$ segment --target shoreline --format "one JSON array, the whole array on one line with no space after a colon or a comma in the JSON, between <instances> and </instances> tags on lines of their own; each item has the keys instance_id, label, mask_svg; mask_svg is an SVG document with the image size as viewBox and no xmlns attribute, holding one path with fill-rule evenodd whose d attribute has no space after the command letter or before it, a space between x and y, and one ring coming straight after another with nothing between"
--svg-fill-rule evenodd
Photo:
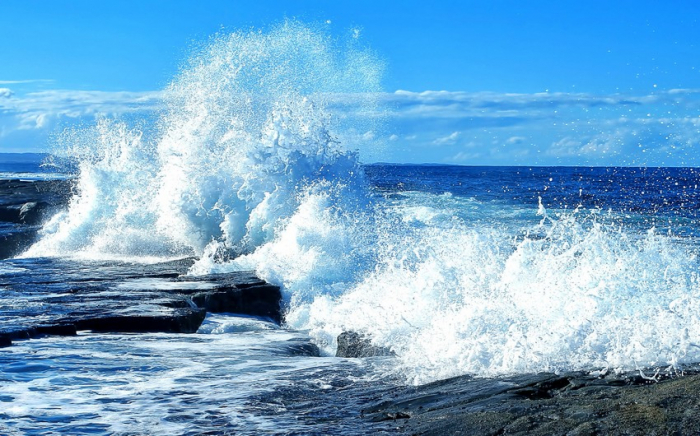
<instances>
[{"instance_id":1,"label":"shoreline","mask_svg":"<svg viewBox=\"0 0 700 436\"><path fill-rule=\"evenodd\" d=\"M478 379L462 376L414 387L398 387L384 394L382 399L362 411L363 419L376 423L389 423L398 434L425 435L444 435L449 434L482 435L512 434L519 435L578 435L601 434L611 435L700 434L700 365L690 365L683 375L669 374L654 380L640 371L628 372L617 375L595 376L580 371L561 374L527 374L514 376Z\"/></svg>"}]
</instances>

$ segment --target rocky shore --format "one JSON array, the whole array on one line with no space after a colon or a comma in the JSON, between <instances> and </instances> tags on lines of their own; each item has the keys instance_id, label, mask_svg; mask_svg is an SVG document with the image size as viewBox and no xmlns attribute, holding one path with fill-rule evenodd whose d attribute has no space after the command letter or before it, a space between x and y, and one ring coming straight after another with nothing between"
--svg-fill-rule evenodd
<instances>
[{"instance_id":1,"label":"rocky shore","mask_svg":"<svg viewBox=\"0 0 700 436\"><path fill-rule=\"evenodd\" d=\"M80 331L119 333L159 332L172 333L195 333L208 313L229 313L259 317L277 324L282 322L280 289L261 280L252 273L242 272L196 277L182 276L193 260L185 259L172 262L154 265L103 263L85 264L65 263L59 260L45 260L42 268L22 268L23 260L14 260L11 265L18 270L0 275L0 289L5 289L5 295L0 296L0 345L9 346L13 340L27 339L44 335L73 335ZM36 265L37 259L32 259L28 264ZM21 295L15 301L11 295Z\"/></svg>"},{"instance_id":2,"label":"rocky shore","mask_svg":"<svg viewBox=\"0 0 700 436\"><path fill-rule=\"evenodd\" d=\"M482 378L462 376L419 386L397 386L377 392L374 398L363 403L361 415L364 420L374 424L377 432L391 434L426 435L691 435L700 434L700 365L687 365L682 368L652 368L634 371L602 371L528 374L506 377ZM393 355L389 350L372 345L370 338L356 332L345 332L338 336L338 357L362 358Z\"/></svg>"},{"instance_id":3,"label":"rocky shore","mask_svg":"<svg viewBox=\"0 0 700 436\"><path fill-rule=\"evenodd\" d=\"M474 379L464 376L417 387L398 387L391 391L383 393L381 400L362 411L364 419L377 423L378 428L388 429L379 424L389 424L391 429L400 434L424 435L700 435L700 370L691 367L683 373L649 374L640 371L618 374L596 375L581 372L560 374L540 374L484 379Z\"/></svg>"},{"instance_id":4,"label":"rocky shore","mask_svg":"<svg viewBox=\"0 0 700 436\"><path fill-rule=\"evenodd\" d=\"M332 386L333 394L343 398L343 406L323 407L329 401L326 390L271 391L271 400L262 397L261 404L272 404L269 414L279 413L277 397L285 398L285 410L297 410L300 418L344 422L349 419L378 434L441 435L700 435L700 366L689 366L682 369L650 369L625 373L606 372L588 373L534 374L492 378L458 377L416 387L387 383L375 386L368 382ZM13 342L49 335L75 335L81 331L108 333L162 332L186 334L196 332L208 313L229 313L259 317L280 325L283 321L280 289L261 280L250 272L191 277L183 275L194 260L185 259L154 265L94 262L74 262L57 259L4 260L0 284L0 347L12 346ZM68 181L12 181L0 181L0 259L6 259L20 252L33 241L42 221L67 202L70 186ZM337 358L394 359L391 350L373 346L369 338L354 332L344 332L338 339ZM295 355L318 356L318 348L306 342L293 349Z\"/></svg>"},{"instance_id":5,"label":"rocky shore","mask_svg":"<svg viewBox=\"0 0 700 436\"><path fill-rule=\"evenodd\" d=\"M230 313L261 317L278 324L282 322L280 289L266 283L251 273L244 272L196 277L183 276L194 260L186 259L155 265L109 263L99 262L83 263L65 262L58 259L16 259L4 264L12 269L0 275L0 309L0 347L12 345L12 341L47 335L74 335L79 331L122 333L154 332L195 333L208 313ZM20 253L34 241L41 224L60 208L66 206L71 189L70 180L0 180L0 260Z\"/></svg>"}]
</instances>

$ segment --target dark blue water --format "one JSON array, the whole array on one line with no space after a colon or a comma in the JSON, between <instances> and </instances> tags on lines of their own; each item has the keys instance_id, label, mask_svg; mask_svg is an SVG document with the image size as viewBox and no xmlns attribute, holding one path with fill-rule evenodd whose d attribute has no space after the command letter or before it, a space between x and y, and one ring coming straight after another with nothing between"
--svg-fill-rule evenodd
<instances>
[{"instance_id":1,"label":"dark blue water","mask_svg":"<svg viewBox=\"0 0 700 436\"><path fill-rule=\"evenodd\" d=\"M371 182L378 190L391 192L416 191L437 194L448 192L456 196L473 198L484 202L497 201L513 205L536 206L540 201L546 208L555 210L596 209L622 216L632 214L647 227L654 227L680 235L700 237L700 171L695 168L571 167L484 167L413 165L370 165L365 168Z\"/></svg>"},{"instance_id":2,"label":"dark blue water","mask_svg":"<svg viewBox=\"0 0 700 436\"><path fill-rule=\"evenodd\" d=\"M580 207L587 208L613 209L618 212L637 212L697 218L700 210L700 171L694 168L633 168L611 167L486 167L411 165L371 165L366 167L366 171L373 185L380 189L390 191L418 191L438 194L446 191L458 196L473 197L480 201L496 200L522 204L537 204L539 198L548 207L560 209Z\"/></svg>"},{"instance_id":3,"label":"dark blue water","mask_svg":"<svg viewBox=\"0 0 700 436\"><path fill-rule=\"evenodd\" d=\"M28 153L24 154L0 153L0 179L19 178L30 180L37 180L63 178L65 176L60 169L52 165L48 164L47 159L48 155L41 153Z\"/></svg>"}]
</instances>

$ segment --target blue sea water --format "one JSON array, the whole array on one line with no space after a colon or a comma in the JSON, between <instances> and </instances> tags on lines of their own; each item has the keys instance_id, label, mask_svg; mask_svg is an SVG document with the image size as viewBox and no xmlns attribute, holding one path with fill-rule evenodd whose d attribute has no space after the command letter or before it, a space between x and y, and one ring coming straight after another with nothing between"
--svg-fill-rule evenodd
<instances>
[{"instance_id":1,"label":"blue sea water","mask_svg":"<svg viewBox=\"0 0 700 436\"><path fill-rule=\"evenodd\" d=\"M345 293L319 295L308 305L288 299L288 317L294 316L294 303L307 310L317 325L296 327L294 319L280 328L265 321L226 315L211 315L195 335L156 334L110 335L82 332L76 337L48 337L21 342L0 351L0 400L4 404L0 429L3 434L284 434L365 434L371 431L390 431L390 425L363 423L359 411L395 384L425 382L459 374L486 376L548 370L606 370L678 366L697 361L697 237L697 171L683 168L587 168L410 166L385 164L365 166L375 213L390 221L394 235L400 231L402 241L392 240L392 259L381 259ZM51 307L34 307L29 294L22 293L29 282L59 277L109 277L115 274L115 265L77 259L23 258L0 261L2 323L21 323L23 317L50 313ZM333 357L333 344L323 343L333 323L371 335L378 345L390 347L398 356L360 360ZM290 341L314 341L326 350L326 357L295 356L287 351ZM129 291L115 275L115 290Z\"/></svg>"},{"instance_id":2,"label":"blue sea water","mask_svg":"<svg viewBox=\"0 0 700 436\"><path fill-rule=\"evenodd\" d=\"M329 434L357 434L391 430L391 425L362 422L359 410L395 384L420 384L464 374L480 377L567 370L610 371L652 367L672 370L700 360L700 284L698 280L698 172L691 168L483 167L363 164L361 152L353 150L352 138L374 128L380 109L370 95L380 90L381 64L372 53L351 45L340 51L324 34L293 21L266 32L221 34L195 55L164 92L164 108L155 123L102 119L94 127L65 131L56 148L57 161L71 161L69 172L74 188L69 204L43 223L37 242L16 258L0 261L0 315L5 325L52 310L29 297L44 283L53 283L50 292L62 293L61 278L105 279L117 293L136 292L121 279L120 272L141 264L155 269L172 259L195 258L181 274L192 277L247 270L282 288L285 322L279 329L264 320L211 314L197 334L100 335L82 331L78 336L21 341L0 351L0 433L15 434ZM360 360L334 358L338 335L344 331L362 332L376 345L391 349L396 356ZM323 358L288 352L289 341L314 343L321 349ZM353 101L364 122L333 112L342 99ZM44 177L36 166L5 168L28 179Z\"/></svg>"},{"instance_id":3,"label":"blue sea water","mask_svg":"<svg viewBox=\"0 0 700 436\"><path fill-rule=\"evenodd\" d=\"M0 179L12 179L35 180L45 180L65 178L66 175L52 167L44 164L47 155L39 153L16 154L8 153L0 153Z\"/></svg>"}]
</instances>

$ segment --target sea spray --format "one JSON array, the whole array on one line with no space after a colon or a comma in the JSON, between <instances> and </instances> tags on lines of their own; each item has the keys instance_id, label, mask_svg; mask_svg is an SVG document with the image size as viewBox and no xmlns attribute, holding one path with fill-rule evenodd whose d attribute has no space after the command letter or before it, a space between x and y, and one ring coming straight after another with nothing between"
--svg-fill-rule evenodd
<instances>
[{"instance_id":1,"label":"sea spray","mask_svg":"<svg viewBox=\"0 0 700 436\"><path fill-rule=\"evenodd\" d=\"M350 330L368 335L375 344L393 349L397 356L394 369L416 384L464 373L482 376L527 372L674 365L700 361L700 293L695 249L673 237L580 209L570 212L547 211L547 204L526 205L524 212L509 204L489 203L447 193L403 192L396 196L369 187L351 138L368 131L365 123L372 118L382 65L368 52L339 46L323 32L290 20L267 33L252 31L217 36L191 60L164 93L165 108L156 123L128 126L125 122L101 120L94 129L67 134L64 153L80 162L75 195L67 211L54 217L42 230L42 238L25 256L75 256L145 260L197 255L191 275L253 268L262 278L283 286L287 326L308 332L326 353L333 354L337 334Z\"/></svg>"},{"instance_id":2,"label":"sea spray","mask_svg":"<svg viewBox=\"0 0 700 436\"><path fill-rule=\"evenodd\" d=\"M352 144L339 144L371 125L374 96L379 89L382 66L371 53L348 42L342 51L326 32L289 20L265 33L254 31L217 35L191 59L164 93L164 108L154 123L130 127L120 121L101 120L95 128L67 131L56 154L79 161L76 193L68 210L48 223L42 231L42 238L24 256L72 256L88 258L154 259L219 253L228 257L246 253L273 239L309 192L326 189L354 191L354 201L342 201L343 206L365 201L363 175ZM354 100L343 113L338 107L338 98Z\"/></svg>"}]
</instances>

